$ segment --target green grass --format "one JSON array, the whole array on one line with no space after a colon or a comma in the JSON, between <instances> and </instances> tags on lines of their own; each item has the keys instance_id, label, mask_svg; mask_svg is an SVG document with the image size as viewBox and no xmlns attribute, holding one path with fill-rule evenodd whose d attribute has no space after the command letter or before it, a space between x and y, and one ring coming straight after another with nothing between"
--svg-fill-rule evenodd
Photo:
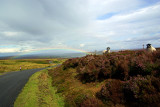
<instances>
[{"instance_id":1,"label":"green grass","mask_svg":"<svg viewBox=\"0 0 160 107\"><path fill-rule=\"evenodd\" d=\"M15 71L19 71L21 65L22 70L31 69L37 68L41 68L55 65L58 63L61 63L65 61L67 59L55 58L53 59L14 59L4 60L0 60L0 75L8 72ZM51 62L53 63L48 63Z\"/></svg>"},{"instance_id":2,"label":"green grass","mask_svg":"<svg viewBox=\"0 0 160 107\"><path fill-rule=\"evenodd\" d=\"M47 70L43 70L32 75L31 77L25 86L22 91L17 98L14 104L14 107L40 107L38 106L45 107L63 107L64 105L63 97L60 94L56 94L56 90L53 86L52 88L52 80L50 76L48 74L48 70L46 69Z\"/></svg>"}]
</instances>

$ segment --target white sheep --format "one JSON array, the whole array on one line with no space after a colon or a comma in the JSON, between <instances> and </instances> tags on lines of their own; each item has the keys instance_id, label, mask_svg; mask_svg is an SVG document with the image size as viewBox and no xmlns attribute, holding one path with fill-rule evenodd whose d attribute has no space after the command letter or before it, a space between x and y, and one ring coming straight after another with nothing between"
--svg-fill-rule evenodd
<instances>
[{"instance_id":1,"label":"white sheep","mask_svg":"<svg viewBox=\"0 0 160 107\"><path fill-rule=\"evenodd\" d=\"M107 47L107 50L105 50L104 49L103 54L110 53L110 47Z\"/></svg>"},{"instance_id":2,"label":"white sheep","mask_svg":"<svg viewBox=\"0 0 160 107\"><path fill-rule=\"evenodd\" d=\"M148 44L145 46L147 46L146 50L149 52L153 52L157 50L155 48L150 45L152 44Z\"/></svg>"},{"instance_id":3,"label":"white sheep","mask_svg":"<svg viewBox=\"0 0 160 107\"><path fill-rule=\"evenodd\" d=\"M105 54L107 51L108 50L103 50L103 54Z\"/></svg>"}]
</instances>

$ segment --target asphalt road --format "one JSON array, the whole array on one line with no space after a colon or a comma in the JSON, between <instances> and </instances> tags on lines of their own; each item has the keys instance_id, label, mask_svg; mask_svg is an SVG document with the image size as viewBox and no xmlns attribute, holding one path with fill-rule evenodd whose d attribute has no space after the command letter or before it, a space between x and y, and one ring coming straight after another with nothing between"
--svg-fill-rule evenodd
<instances>
[{"instance_id":1,"label":"asphalt road","mask_svg":"<svg viewBox=\"0 0 160 107\"><path fill-rule=\"evenodd\" d=\"M21 71L13 72L7 73L9 74L1 75L0 78L0 107L13 107L14 102L16 99L16 98L21 91L24 86L28 80L30 76L36 72L41 70L45 68L40 68L38 69L33 69Z\"/></svg>"}]
</instances>

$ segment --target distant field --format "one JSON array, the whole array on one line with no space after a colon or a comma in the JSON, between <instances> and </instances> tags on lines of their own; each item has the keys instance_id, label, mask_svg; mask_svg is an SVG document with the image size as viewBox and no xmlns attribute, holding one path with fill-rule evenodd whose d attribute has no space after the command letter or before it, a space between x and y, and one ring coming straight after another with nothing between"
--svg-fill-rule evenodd
<instances>
[{"instance_id":1,"label":"distant field","mask_svg":"<svg viewBox=\"0 0 160 107\"><path fill-rule=\"evenodd\" d=\"M7 72L15 71L19 71L20 70L20 66L22 70L30 69L39 68L47 67L55 65L59 63L61 63L65 61L66 59L59 58L55 58L53 59L16 59L4 60L0 60L0 75Z\"/></svg>"}]
</instances>

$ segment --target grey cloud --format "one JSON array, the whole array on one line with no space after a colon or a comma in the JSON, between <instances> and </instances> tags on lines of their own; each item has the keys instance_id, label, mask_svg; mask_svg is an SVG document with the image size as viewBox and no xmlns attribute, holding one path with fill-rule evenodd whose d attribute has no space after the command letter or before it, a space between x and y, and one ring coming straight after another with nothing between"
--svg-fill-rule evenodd
<instances>
[{"instance_id":1,"label":"grey cloud","mask_svg":"<svg viewBox=\"0 0 160 107\"><path fill-rule=\"evenodd\" d=\"M123 41L126 42L132 42L137 41L141 42L146 41L152 41L160 39L160 34L156 34L155 36L146 36L148 35L137 38L133 38L129 40Z\"/></svg>"},{"instance_id":2,"label":"grey cloud","mask_svg":"<svg viewBox=\"0 0 160 107\"><path fill-rule=\"evenodd\" d=\"M121 0L117 1L107 0L109 1L103 0L67 0L1 0L0 3L0 45L9 45L15 44L22 47L23 51L27 45L29 49L30 48L49 47L53 47L60 46L57 44L61 43L62 46L78 48L81 43L86 45L82 48L85 49L95 50L95 48L101 49L105 47L105 45L110 45L115 48L120 48L117 46L124 46L123 42L128 38L134 38L135 36L135 41L138 41L138 36L148 35L154 34L160 31L159 20L160 15L159 10L160 5L154 3L153 8L157 5L157 10L153 11L151 7L150 11L142 12L142 14L138 14L137 11L141 12L141 7L144 1L134 0ZM110 12L116 12L117 14L107 20L96 20L98 16L103 15ZM2 32L21 32L17 35L11 36L7 36ZM132 47L132 45L128 45L128 47ZM146 9L150 9L146 7Z\"/></svg>"}]
</instances>

